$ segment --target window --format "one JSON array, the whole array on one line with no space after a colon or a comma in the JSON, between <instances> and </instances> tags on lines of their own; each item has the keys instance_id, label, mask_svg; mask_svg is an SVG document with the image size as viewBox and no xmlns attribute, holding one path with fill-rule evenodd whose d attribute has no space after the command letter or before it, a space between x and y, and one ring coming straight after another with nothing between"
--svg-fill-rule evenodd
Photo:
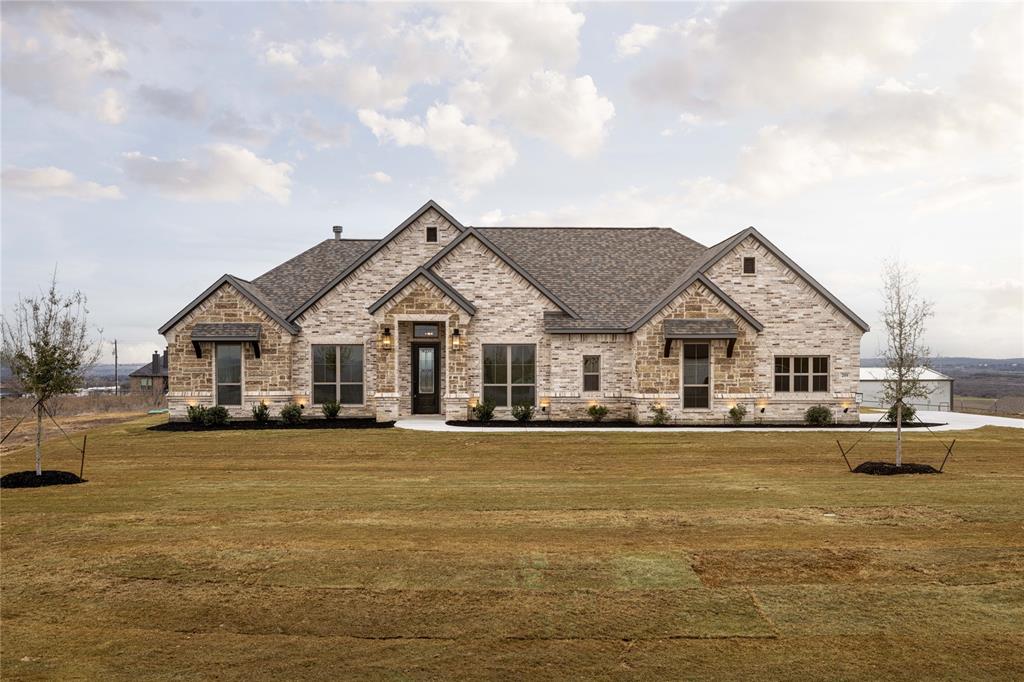
<instances>
[{"instance_id":1,"label":"window","mask_svg":"<svg viewBox=\"0 0 1024 682\"><path fill-rule=\"evenodd\" d=\"M601 391L600 368L601 357L597 355L583 355L583 391Z\"/></svg>"},{"instance_id":2,"label":"window","mask_svg":"<svg viewBox=\"0 0 1024 682\"><path fill-rule=\"evenodd\" d=\"M827 392L829 388L829 356L776 356L774 364L775 375L774 380L774 388L776 392Z\"/></svg>"},{"instance_id":3,"label":"window","mask_svg":"<svg viewBox=\"0 0 1024 682\"><path fill-rule=\"evenodd\" d=\"M145 377L140 379L140 388L152 388L153 384L153 381L151 377Z\"/></svg>"},{"instance_id":4,"label":"window","mask_svg":"<svg viewBox=\"0 0 1024 682\"><path fill-rule=\"evenodd\" d=\"M743 274L755 274L756 270L756 264L755 257L743 257Z\"/></svg>"},{"instance_id":5,"label":"window","mask_svg":"<svg viewBox=\"0 0 1024 682\"><path fill-rule=\"evenodd\" d=\"M242 405L242 356L241 343L217 343L215 355L216 375L216 405Z\"/></svg>"},{"instance_id":6,"label":"window","mask_svg":"<svg viewBox=\"0 0 1024 682\"><path fill-rule=\"evenodd\" d=\"M425 228L425 239L427 243L438 243L438 228L435 226L429 226Z\"/></svg>"},{"instance_id":7,"label":"window","mask_svg":"<svg viewBox=\"0 0 1024 682\"><path fill-rule=\"evenodd\" d=\"M413 334L415 338L438 338L438 324L414 324L413 329Z\"/></svg>"},{"instance_id":8,"label":"window","mask_svg":"<svg viewBox=\"0 0 1024 682\"><path fill-rule=\"evenodd\" d=\"M708 344L683 344L683 408L709 408L709 393L710 387L709 378L710 368Z\"/></svg>"},{"instance_id":9,"label":"window","mask_svg":"<svg viewBox=\"0 0 1024 682\"><path fill-rule=\"evenodd\" d=\"M363 405L363 346L355 344L343 345L312 345L313 387L313 404L319 404L334 401L344 405Z\"/></svg>"},{"instance_id":10,"label":"window","mask_svg":"<svg viewBox=\"0 0 1024 682\"><path fill-rule=\"evenodd\" d=\"M483 345L483 400L493 402L496 406L505 407L520 404L536 404L535 345L516 344L514 345Z\"/></svg>"}]
</instances>

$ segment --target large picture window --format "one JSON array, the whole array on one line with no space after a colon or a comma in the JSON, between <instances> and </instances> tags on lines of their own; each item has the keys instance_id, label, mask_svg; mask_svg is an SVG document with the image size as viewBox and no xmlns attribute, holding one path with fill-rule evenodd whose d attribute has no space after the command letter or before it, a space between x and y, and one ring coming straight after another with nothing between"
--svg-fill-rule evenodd
<instances>
[{"instance_id":1,"label":"large picture window","mask_svg":"<svg viewBox=\"0 0 1024 682\"><path fill-rule=\"evenodd\" d=\"M483 400L493 402L495 406L506 407L521 404L535 405L536 401L536 346L528 344L498 345L484 344L482 353L483 377Z\"/></svg>"},{"instance_id":2,"label":"large picture window","mask_svg":"<svg viewBox=\"0 0 1024 682\"><path fill-rule=\"evenodd\" d=\"M709 345L705 343L683 344L683 408L709 408L710 374Z\"/></svg>"},{"instance_id":3,"label":"large picture window","mask_svg":"<svg viewBox=\"0 0 1024 682\"><path fill-rule=\"evenodd\" d=\"M341 345L312 345L313 384L313 404L320 404L335 401L343 405L362 405L364 400L363 369L363 346L358 344L345 344Z\"/></svg>"},{"instance_id":4,"label":"large picture window","mask_svg":"<svg viewBox=\"0 0 1024 682\"><path fill-rule=\"evenodd\" d=\"M242 349L240 343L217 343L216 348L216 401L217 405L234 406L242 405Z\"/></svg>"},{"instance_id":5,"label":"large picture window","mask_svg":"<svg viewBox=\"0 0 1024 682\"><path fill-rule=\"evenodd\" d=\"M774 388L776 392L827 392L829 388L829 356L776 356L774 363Z\"/></svg>"}]
</instances>

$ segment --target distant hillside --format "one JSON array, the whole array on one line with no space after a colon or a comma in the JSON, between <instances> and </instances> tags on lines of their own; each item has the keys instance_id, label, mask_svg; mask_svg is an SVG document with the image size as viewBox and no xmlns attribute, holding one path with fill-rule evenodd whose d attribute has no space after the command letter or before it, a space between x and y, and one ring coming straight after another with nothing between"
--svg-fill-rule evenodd
<instances>
[{"instance_id":1,"label":"distant hillside","mask_svg":"<svg viewBox=\"0 0 1024 682\"><path fill-rule=\"evenodd\" d=\"M929 364L932 368L955 379L954 388L955 394L959 396L972 396L990 398L1001 398L1013 396L1024 396L1024 358L991 359L987 358L953 357L939 357L930 359ZM884 367L884 360L877 358L863 358L860 364L865 367Z\"/></svg>"}]
</instances>

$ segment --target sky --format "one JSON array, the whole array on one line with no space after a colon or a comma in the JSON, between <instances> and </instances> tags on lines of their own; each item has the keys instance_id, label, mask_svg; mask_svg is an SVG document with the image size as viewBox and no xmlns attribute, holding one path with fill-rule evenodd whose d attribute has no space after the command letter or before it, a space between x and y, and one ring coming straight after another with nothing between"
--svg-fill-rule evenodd
<instances>
[{"instance_id":1,"label":"sky","mask_svg":"<svg viewBox=\"0 0 1024 682\"><path fill-rule=\"evenodd\" d=\"M165 342L155 329L225 272L251 279L325 238L338 223L350 238L380 238L431 197L466 225L568 225L669 226L709 246L752 224L872 325L861 354L874 357L880 349L881 269L885 259L899 258L918 276L920 293L935 304L926 339L935 355L1024 357L1024 101L1021 4L765 3L432 4L116 3L35 4L2 3L1 250L2 309L46 284L55 267L61 288L84 291L104 340L118 339L122 363L143 362Z\"/></svg>"}]
</instances>

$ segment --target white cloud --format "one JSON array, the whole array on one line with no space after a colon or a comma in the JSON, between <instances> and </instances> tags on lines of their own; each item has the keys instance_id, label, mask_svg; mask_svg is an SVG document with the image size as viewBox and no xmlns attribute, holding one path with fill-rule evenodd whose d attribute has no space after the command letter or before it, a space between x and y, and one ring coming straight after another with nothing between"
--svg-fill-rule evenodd
<instances>
[{"instance_id":1,"label":"white cloud","mask_svg":"<svg viewBox=\"0 0 1024 682\"><path fill-rule=\"evenodd\" d=\"M127 108L120 93L112 88L108 88L101 92L97 99L96 106L96 110L97 116L101 121L112 124L120 124L125 119Z\"/></svg>"},{"instance_id":2,"label":"white cloud","mask_svg":"<svg viewBox=\"0 0 1024 682\"><path fill-rule=\"evenodd\" d=\"M1024 185L1019 174L1000 175L961 176L932 184L915 199L914 210L921 215L944 212L963 205L974 204L988 198L995 193L1014 189L1019 194L1024 193Z\"/></svg>"},{"instance_id":3,"label":"white cloud","mask_svg":"<svg viewBox=\"0 0 1024 682\"><path fill-rule=\"evenodd\" d=\"M153 113L184 121L198 121L203 119L207 112L207 97L201 90L195 89L190 91L173 88L164 88L155 86L143 85L138 88L137 93L144 106Z\"/></svg>"},{"instance_id":4,"label":"white cloud","mask_svg":"<svg viewBox=\"0 0 1024 682\"><path fill-rule=\"evenodd\" d=\"M383 184L387 184L392 182L391 176L386 173L382 171L376 171L366 176L379 183Z\"/></svg>"},{"instance_id":5,"label":"white cloud","mask_svg":"<svg viewBox=\"0 0 1024 682\"><path fill-rule=\"evenodd\" d=\"M424 146L445 162L455 181L457 189L465 197L472 196L480 186L494 181L515 163L518 154L507 139L481 126L466 123L459 108L453 105L446 104L429 107L425 121L414 119L389 118L377 112L365 109L359 111L360 121L370 129L380 142L391 142L400 147L411 146Z\"/></svg>"},{"instance_id":6,"label":"white cloud","mask_svg":"<svg viewBox=\"0 0 1024 682\"><path fill-rule=\"evenodd\" d=\"M208 129L214 135L243 142L247 144L262 146L268 144L276 131L273 126L254 123L232 109L221 112L212 122Z\"/></svg>"},{"instance_id":7,"label":"white cloud","mask_svg":"<svg viewBox=\"0 0 1024 682\"><path fill-rule=\"evenodd\" d=\"M285 43L271 43L266 48L264 52L264 58L268 64L290 66L295 67L299 65L299 56L300 49L298 46Z\"/></svg>"},{"instance_id":8,"label":"white cloud","mask_svg":"<svg viewBox=\"0 0 1024 682\"><path fill-rule=\"evenodd\" d=\"M833 104L839 99L857 95L862 86L915 54L931 20L947 10L946 6L908 3L819 3L801 4L767 3L740 3L714 8L709 16L698 15L660 31L654 48L660 59L633 78L634 91L646 99L678 105L696 113L728 116L749 108L785 109L795 106Z\"/></svg>"},{"instance_id":9,"label":"white cloud","mask_svg":"<svg viewBox=\"0 0 1024 682\"><path fill-rule=\"evenodd\" d=\"M284 204L288 203L290 196L292 165L261 158L243 147L227 144L214 144L202 148L196 159L163 160L133 152L123 154L122 165L126 176L136 183L151 187L165 196L185 200L235 201L254 196L262 196Z\"/></svg>"},{"instance_id":10,"label":"white cloud","mask_svg":"<svg viewBox=\"0 0 1024 682\"><path fill-rule=\"evenodd\" d=\"M616 39L616 50L620 58L637 54L654 43L660 35L662 30L659 26L635 23L627 32Z\"/></svg>"},{"instance_id":11,"label":"white cloud","mask_svg":"<svg viewBox=\"0 0 1024 682\"><path fill-rule=\"evenodd\" d=\"M2 186L5 191L9 190L30 198L39 200L53 197L70 198L88 201L124 198L120 190L116 185L101 185L95 182L81 180L73 173L67 170L50 166L42 168L25 168L11 167L4 170L2 174Z\"/></svg>"},{"instance_id":12,"label":"white cloud","mask_svg":"<svg viewBox=\"0 0 1024 682\"><path fill-rule=\"evenodd\" d=\"M347 146L350 141L351 133L349 125L344 123L333 125L323 124L311 113L307 111L299 120L298 129L305 138L314 144L315 149L319 151L336 147Z\"/></svg>"}]
</instances>

